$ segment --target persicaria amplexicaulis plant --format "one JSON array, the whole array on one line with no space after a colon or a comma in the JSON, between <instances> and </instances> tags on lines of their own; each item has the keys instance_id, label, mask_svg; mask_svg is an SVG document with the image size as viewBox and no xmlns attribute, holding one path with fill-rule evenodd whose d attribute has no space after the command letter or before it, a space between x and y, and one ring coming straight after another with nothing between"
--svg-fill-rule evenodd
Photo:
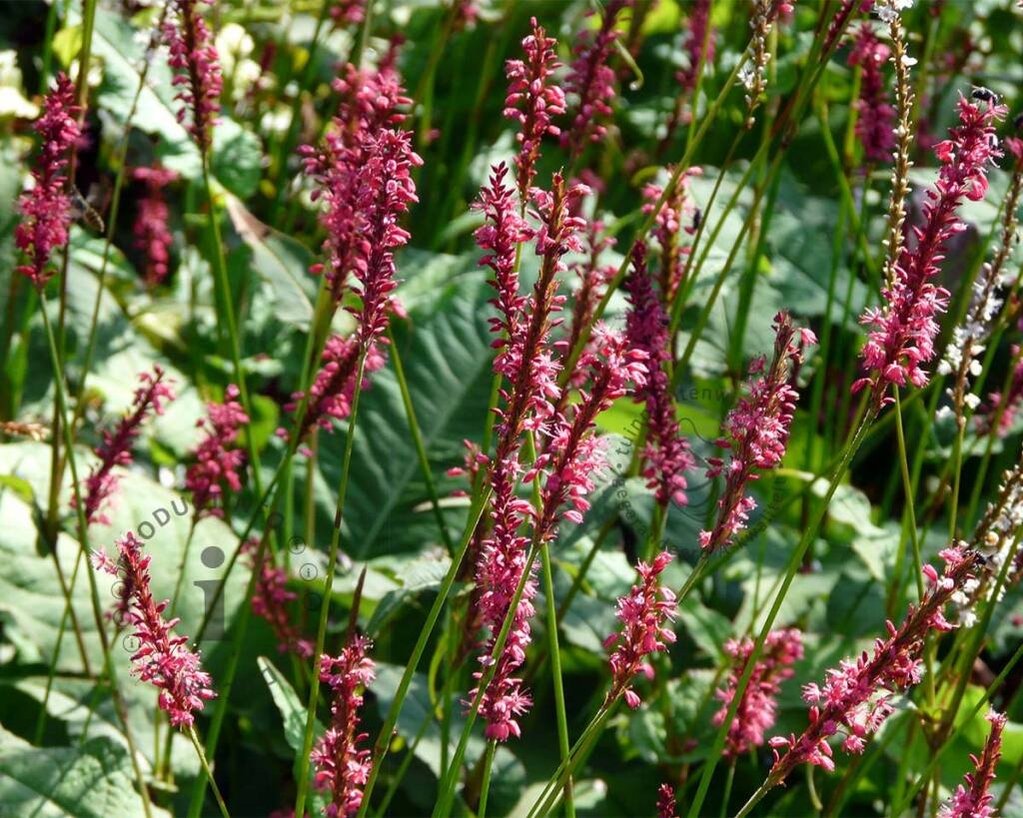
<instances>
[{"instance_id":1,"label":"persicaria amplexicaulis plant","mask_svg":"<svg viewBox=\"0 0 1023 818\"><path fill-rule=\"evenodd\" d=\"M168 600L157 603L152 593L150 569L152 557L143 551L142 542L130 532L118 541L118 558L114 560L103 552L95 552L94 560L98 568L121 579L126 590L124 594L123 624L133 629L132 634L140 644L131 657L132 671L141 681L152 684L159 689L158 703L161 710L167 713L171 724L177 727L192 727L196 712L204 710L206 701L215 698L211 677L201 667L199 655L188 647L188 637L173 634L178 619L164 620L163 613L168 605Z\"/></svg>"},{"instance_id":2,"label":"persicaria amplexicaulis plant","mask_svg":"<svg viewBox=\"0 0 1023 818\"><path fill-rule=\"evenodd\" d=\"M110 523L103 508L118 486L118 476L113 469L130 465L133 457L132 448L141 431L142 424L152 415L162 415L166 401L174 400L174 393L161 367L155 365L152 373L144 372L139 375L140 386L135 390L132 406L114 429L102 432L102 441L95 451L100 462L92 468L84 483L85 490L83 500L86 522L105 524ZM72 507L77 507L77 497L72 497Z\"/></svg>"},{"instance_id":3,"label":"persicaria amplexicaulis plant","mask_svg":"<svg viewBox=\"0 0 1023 818\"><path fill-rule=\"evenodd\" d=\"M654 669L647 659L650 654L666 651L676 638L671 626L674 619L676 602L674 593L662 584L661 575L673 557L666 551L656 555L650 564L638 563L637 570L641 583L633 586L629 594L618 600L616 614L621 623L621 630L609 636L605 641L605 648L614 648L609 660L612 676L612 685L607 697L609 703L621 696L632 710L638 708L642 700L632 687L633 678L641 673L649 679L654 678Z\"/></svg>"},{"instance_id":4,"label":"persicaria amplexicaulis plant","mask_svg":"<svg viewBox=\"0 0 1023 818\"><path fill-rule=\"evenodd\" d=\"M78 120L81 110L75 103L75 87L63 72L57 76L54 88L47 94L42 115L34 126L42 141L32 171L33 187L20 198L19 207L22 219L15 228L15 244L27 256L27 263L17 266L17 272L26 276L38 288L42 288L54 273L53 253L67 246L72 215L68 173L71 149L82 135Z\"/></svg>"},{"instance_id":5,"label":"persicaria amplexicaulis plant","mask_svg":"<svg viewBox=\"0 0 1023 818\"><path fill-rule=\"evenodd\" d=\"M188 0L56 3L35 38L0 30L0 233L10 238L0 293L0 615L4 678L18 679L17 707L0 706L0 746L17 755L21 780L51 780L56 756L97 774L60 778L60 803L103 814L408 816L769 815L989 816L1013 811L1023 615L1013 609L1023 581L1023 301L1018 226L1023 198L1023 115L1011 2L956 3L903 0L581 0L561 3ZM39 813L53 793L28 791L0 775L0 804ZM985 744L987 707L1004 709Z\"/></svg>"},{"instance_id":6,"label":"persicaria amplexicaulis plant","mask_svg":"<svg viewBox=\"0 0 1023 818\"><path fill-rule=\"evenodd\" d=\"M337 657L323 656L320 663L320 678L331 690L331 721L323 737L313 751L312 760L316 768L315 787L328 793L330 800L324 811L327 818L346 818L356 813L362 803L363 787L368 777L371 765L370 752L360 746L368 737L360 728L360 712L363 702L362 690L373 681L375 666L367 654L372 644L360 635L354 635Z\"/></svg>"},{"instance_id":7,"label":"persicaria amplexicaulis plant","mask_svg":"<svg viewBox=\"0 0 1023 818\"><path fill-rule=\"evenodd\" d=\"M731 544L737 534L743 530L756 503L747 491L750 483L759 478L759 473L777 467L785 453L798 396L794 383L803 360L805 348L816 343L816 338L810 330L797 328L786 312L776 315L774 326L776 335L774 352L769 368L765 358L755 359L750 367L750 381L746 394L740 398L724 423L724 436L718 443L731 451L727 462L720 458L709 459L708 477L724 477L724 483L714 527L700 532L699 543L706 552L712 553Z\"/></svg>"},{"instance_id":8,"label":"persicaria amplexicaulis plant","mask_svg":"<svg viewBox=\"0 0 1023 818\"><path fill-rule=\"evenodd\" d=\"M164 36L169 49L169 63L174 72L173 84L178 88L177 100L181 103L177 113L179 122L188 122L188 128L202 153L207 154L211 149L213 127L220 109L220 96L222 88L221 68L212 33L202 15L203 6L210 0L170 0L172 8L164 25Z\"/></svg>"}]
</instances>

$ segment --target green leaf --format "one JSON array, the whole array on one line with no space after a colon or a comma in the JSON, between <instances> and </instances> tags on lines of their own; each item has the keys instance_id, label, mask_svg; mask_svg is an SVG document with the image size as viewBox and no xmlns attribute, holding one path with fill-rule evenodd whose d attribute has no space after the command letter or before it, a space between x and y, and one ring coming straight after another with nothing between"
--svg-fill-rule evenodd
<instances>
[{"instance_id":1,"label":"green leaf","mask_svg":"<svg viewBox=\"0 0 1023 818\"><path fill-rule=\"evenodd\" d=\"M257 664L283 720L284 733L287 743L296 753L300 753L303 748L307 709L305 703L301 701L288 680L271 661L264 657L258 657ZM317 739L323 734L324 729L317 719L314 729Z\"/></svg>"},{"instance_id":2,"label":"green leaf","mask_svg":"<svg viewBox=\"0 0 1023 818\"><path fill-rule=\"evenodd\" d=\"M401 576L403 584L399 589L386 592L377 605L366 627L367 634L374 637L385 626L404 605L409 603L421 593L438 589L450 566L450 559L446 556L439 559L430 556L426 556L409 564Z\"/></svg>"},{"instance_id":3,"label":"green leaf","mask_svg":"<svg viewBox=\"0 0 1023 818\"><path fill-rule=\"evenodd\" d=\"M130 818L144 815L141 797L137 792L129 758L125 749L105 737L96 737L75 748L36 748L0 727L0 816L34 816L38 818ZM167 812L154 806L154 815L167 816Z\"/></svg>"},{"instance_id":4,"label":"green leaf","mask_svg":"<svg viewBox=\"0 0 1023 818\"><path fill-rule=\"evenodd\" d=\"M282 324L308 330L313 314L313 300L316 290L315 279L307 273L314 257L303 245L256 219L236 196L228 195L226 199L227 211L234 229L251 252L251 267L270 290L273 314Z\"/></svg>"}]
</instances>

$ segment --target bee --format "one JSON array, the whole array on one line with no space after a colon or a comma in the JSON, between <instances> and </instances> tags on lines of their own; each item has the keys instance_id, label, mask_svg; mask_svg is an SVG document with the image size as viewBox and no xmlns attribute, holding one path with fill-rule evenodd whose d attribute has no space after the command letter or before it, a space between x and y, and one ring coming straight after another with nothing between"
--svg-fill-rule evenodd
<instances>
[{"instance_id":1,"label":"bee","mask_svg":"<svg viewBox=\"0 0 1023 818\"><path fill-rule=\"evenodd\" d=\"M105 224L99 212L89 200L95 198L92 189L88 198L82 195L81 191L72 183L70 194L72 220L82 222L91 228L101 233L105 231Z\"/></svg>"},{"instance_id":2,"label":"bee","mask_svg":"<svg viewBox=\"0 0 1023 818\"><path fill-rule=\"evenodd\" d=\"M1000 101L1000 97L996 93L985 87L979 86L974 86L972 89L971 95L973 99L986 102L990 105L997 105Z\"/></svg>"},{"instance_id":3,"label":"bee","mask_svg":"<svg viewBox=\"0 0 1023 818\"><path fill-rule=\"evenodd\" d=\"M694 210L692 218L692 227L693 231L699 230L702 220L702 211L698 208Z\"/></svg>"}]
</instances>

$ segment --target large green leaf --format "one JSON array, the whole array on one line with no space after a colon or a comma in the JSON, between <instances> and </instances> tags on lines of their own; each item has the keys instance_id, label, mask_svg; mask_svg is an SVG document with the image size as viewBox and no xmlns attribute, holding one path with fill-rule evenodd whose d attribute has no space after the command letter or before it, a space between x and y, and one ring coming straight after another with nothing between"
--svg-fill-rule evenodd
<instances>
[{"instance_id":1,"label":"large green leaf","mask_svg":"<svg viewBox=\"0 0 1023 818\"><path fill-rule=\"evenodd\" d=\"M144 815L141 797L136 790L129 757L123 748L106 737L94 738L74 748L36 748L0 727L0 816L50 818L127 818ZM154 808L153 814L163 816L169 815L163 809Z\"/></svg>"},{"instance_id":2,"label":"large green leaf","mask_svg":"<svg viewBox=\"0 0 1023 818\"><path fill-rule=\"evenodd\" d=\"M156 599L172 599L178 586L179 566L184 562L176 615L182 619L176 630L185 635L194 634L205 612L206 589L194 583L218 579L237 540L222 521L208 517L196 526L189 545L191 508L185 499L152 480L136 469L129 474L124 473L109 512L110 526L94 525L89 530L89 548L113 552L115 539L128 529L137 532L151 558L152 590ZM0 520L8 535L0 539L0 552L6 568L0 579L0 608L27 659L47 661L52 657L63 610L61 591L52 559L39 550L33 508L11 490L0 490ZM24 479L33 489L35 497L46 497L49 449L41 444L27 443L0 447L0 470ZM74 592L74 606L94 668L100 666L101 657L83 561ZM248 572L244 563L233 570L223 594L225 632L243 601ZM74 538L61 534L57 552L65 577L71 577L79 550ZM69 633L64 636L57 665L71 672L81 670L77 649ZM113 603L115 579L103 574L96 576L103 608ZM127 677L128 646L121 646L122 638L114 644L114 655L123 678ZM61 495L62 508L68 508L71 487L66 482ZM208 632L209 647L215 647L221 635L215 630ZM77 459L84 475L88 458L79 452Z\"/></svg>"}]
</instances>

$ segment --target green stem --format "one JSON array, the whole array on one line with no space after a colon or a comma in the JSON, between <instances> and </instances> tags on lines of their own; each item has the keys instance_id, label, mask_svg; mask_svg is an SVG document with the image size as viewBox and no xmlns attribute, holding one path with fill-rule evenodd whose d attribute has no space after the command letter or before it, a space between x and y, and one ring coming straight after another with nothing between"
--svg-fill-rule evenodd
<instances>
[{"instance_id":1,"label":"green stem","mask_svg":"<svg viewBox=\"0 0 1023 818\"><path fill-rule=\"evenodd\" d=\"M418 422L397 343L390 325L387 333L391 343L389 350L398 382L406 417L416 450L418 460L437 523L439 532L449 555L453 555L454 547L447 529L440 506L435 484L420 426Z\"/></svg>"},{"instance_id":2,"label":"green stem","mask_svg":"<svg viewBox=\"0 0 1023 818\"><path fill-rule=\"evenodd\" d=\"M199 759L203 770L210 784L210 787L213 792L223 818L230 818L226 805L212 774L209 764L201 744L198 739L194 726L190 726L187 732Z\"/></svg>"},{"instance_id":3,"label":"green stem","mask_svg":"<svg viewBox=\"0 0 1023 818\"><path fill-rule=\"evenodd\" d=\"M442 581L435 599L427 615L401 679L373 749L373 762L369 777L364 788L363 800L357 818L363 818L367 813L371 795L384 759L388 752L392 735L417 667L442 609L450 593L460 566L490 497L489 486L478 496L470 510L462 537L447 573Z\"/></svg>"},{"instance_id":4,"label":"green stem","mask_svg":"<svg viewBox=\"0 0 1023 818\"><path fill-rule=\"evenodd\" d=\"M554 590L553 575L549 547L545 546L540 548L546 596L548 651L552 670L559 751L562 762L568 761L569 753L569 745L567 720L559 644L557 611ZM572 780L570 775L566 780L564 790L567 818L574 818L575 812Z\"/></svg>"},{"instance_id":5,"label":"green stem","mask_svg":"<svg viewBox=\"0 0 1023 818\"><path fill-rule=\"evenodd\" d=\"M316 721L316 712L320 682L320 668L325 641L334 576L336 572L340 541L342 517L350 478L350 468L353 456L361 388L356 388L352 400L351 410L338 490L332 536L327 558L327 567L314 654L314 671L311 678L309 699L302 751L298 759L297 791L295 815L303 816L309 779L308 771ZM362 385L368 348L364 347L360 352L354 384Z\"/></svg>"},{"instance_id":6,"label":"green stem","mask_svg":"<svg viewBox=\"0 0 1023 818\"><path fill-rule=\"evenodd\" d=\"M842 458L830 482L827 492L811 525L805 529L798 545L791 555L783 581L775 597L771 608L758 636L734 695L703 769L699 784L688 814L688 818L697 818L709 788L714 771L721 756L730 726L745 692L767 637L780 610L788 589L803 563L803 557L823 522L829 504L852 460L875 414L872 410L868 410L843 452ZM754 797L758 801L765 793L766 782ZM753 805L747 804L742 814L746 814Z\"/></svg>"},{"instance_id":7,"label":"green stem","mask_svg":"<svg viewBox=\"0 0 1023 818\"><path fill-rule=\"evenodd\" d=\"M477 814L477 818L485 818L486 814L493 762L497 744L496 740L491 739L487 744L485 755L480 799Z\"/></svg>"},{"instance_id":8,"label":"green stem","mask_svg":"<svg viewBox=\"0 0 1023 818\"><path fill-rule=\"evenodd\" d=\"M72 488L76 501L75 505L80 549L85 559L93 615L104 659L104 665L110 688L115 711L121 724L133 769L138 784L146 818L151 818L151 808L146 781L138 761L137 751L128 718L128 712L121 694L105 627L105 622L92 561L85 552L88 548L87 523L85 516L85 504L80 494L77 468L70 426L67 422L67 393L63 378L63 370L53 326L49 318L45 296L40 292L40 310L42 314L54 375L57 410L64 436L67 461L72 477Z\"/></svg>"}]
</instances>

